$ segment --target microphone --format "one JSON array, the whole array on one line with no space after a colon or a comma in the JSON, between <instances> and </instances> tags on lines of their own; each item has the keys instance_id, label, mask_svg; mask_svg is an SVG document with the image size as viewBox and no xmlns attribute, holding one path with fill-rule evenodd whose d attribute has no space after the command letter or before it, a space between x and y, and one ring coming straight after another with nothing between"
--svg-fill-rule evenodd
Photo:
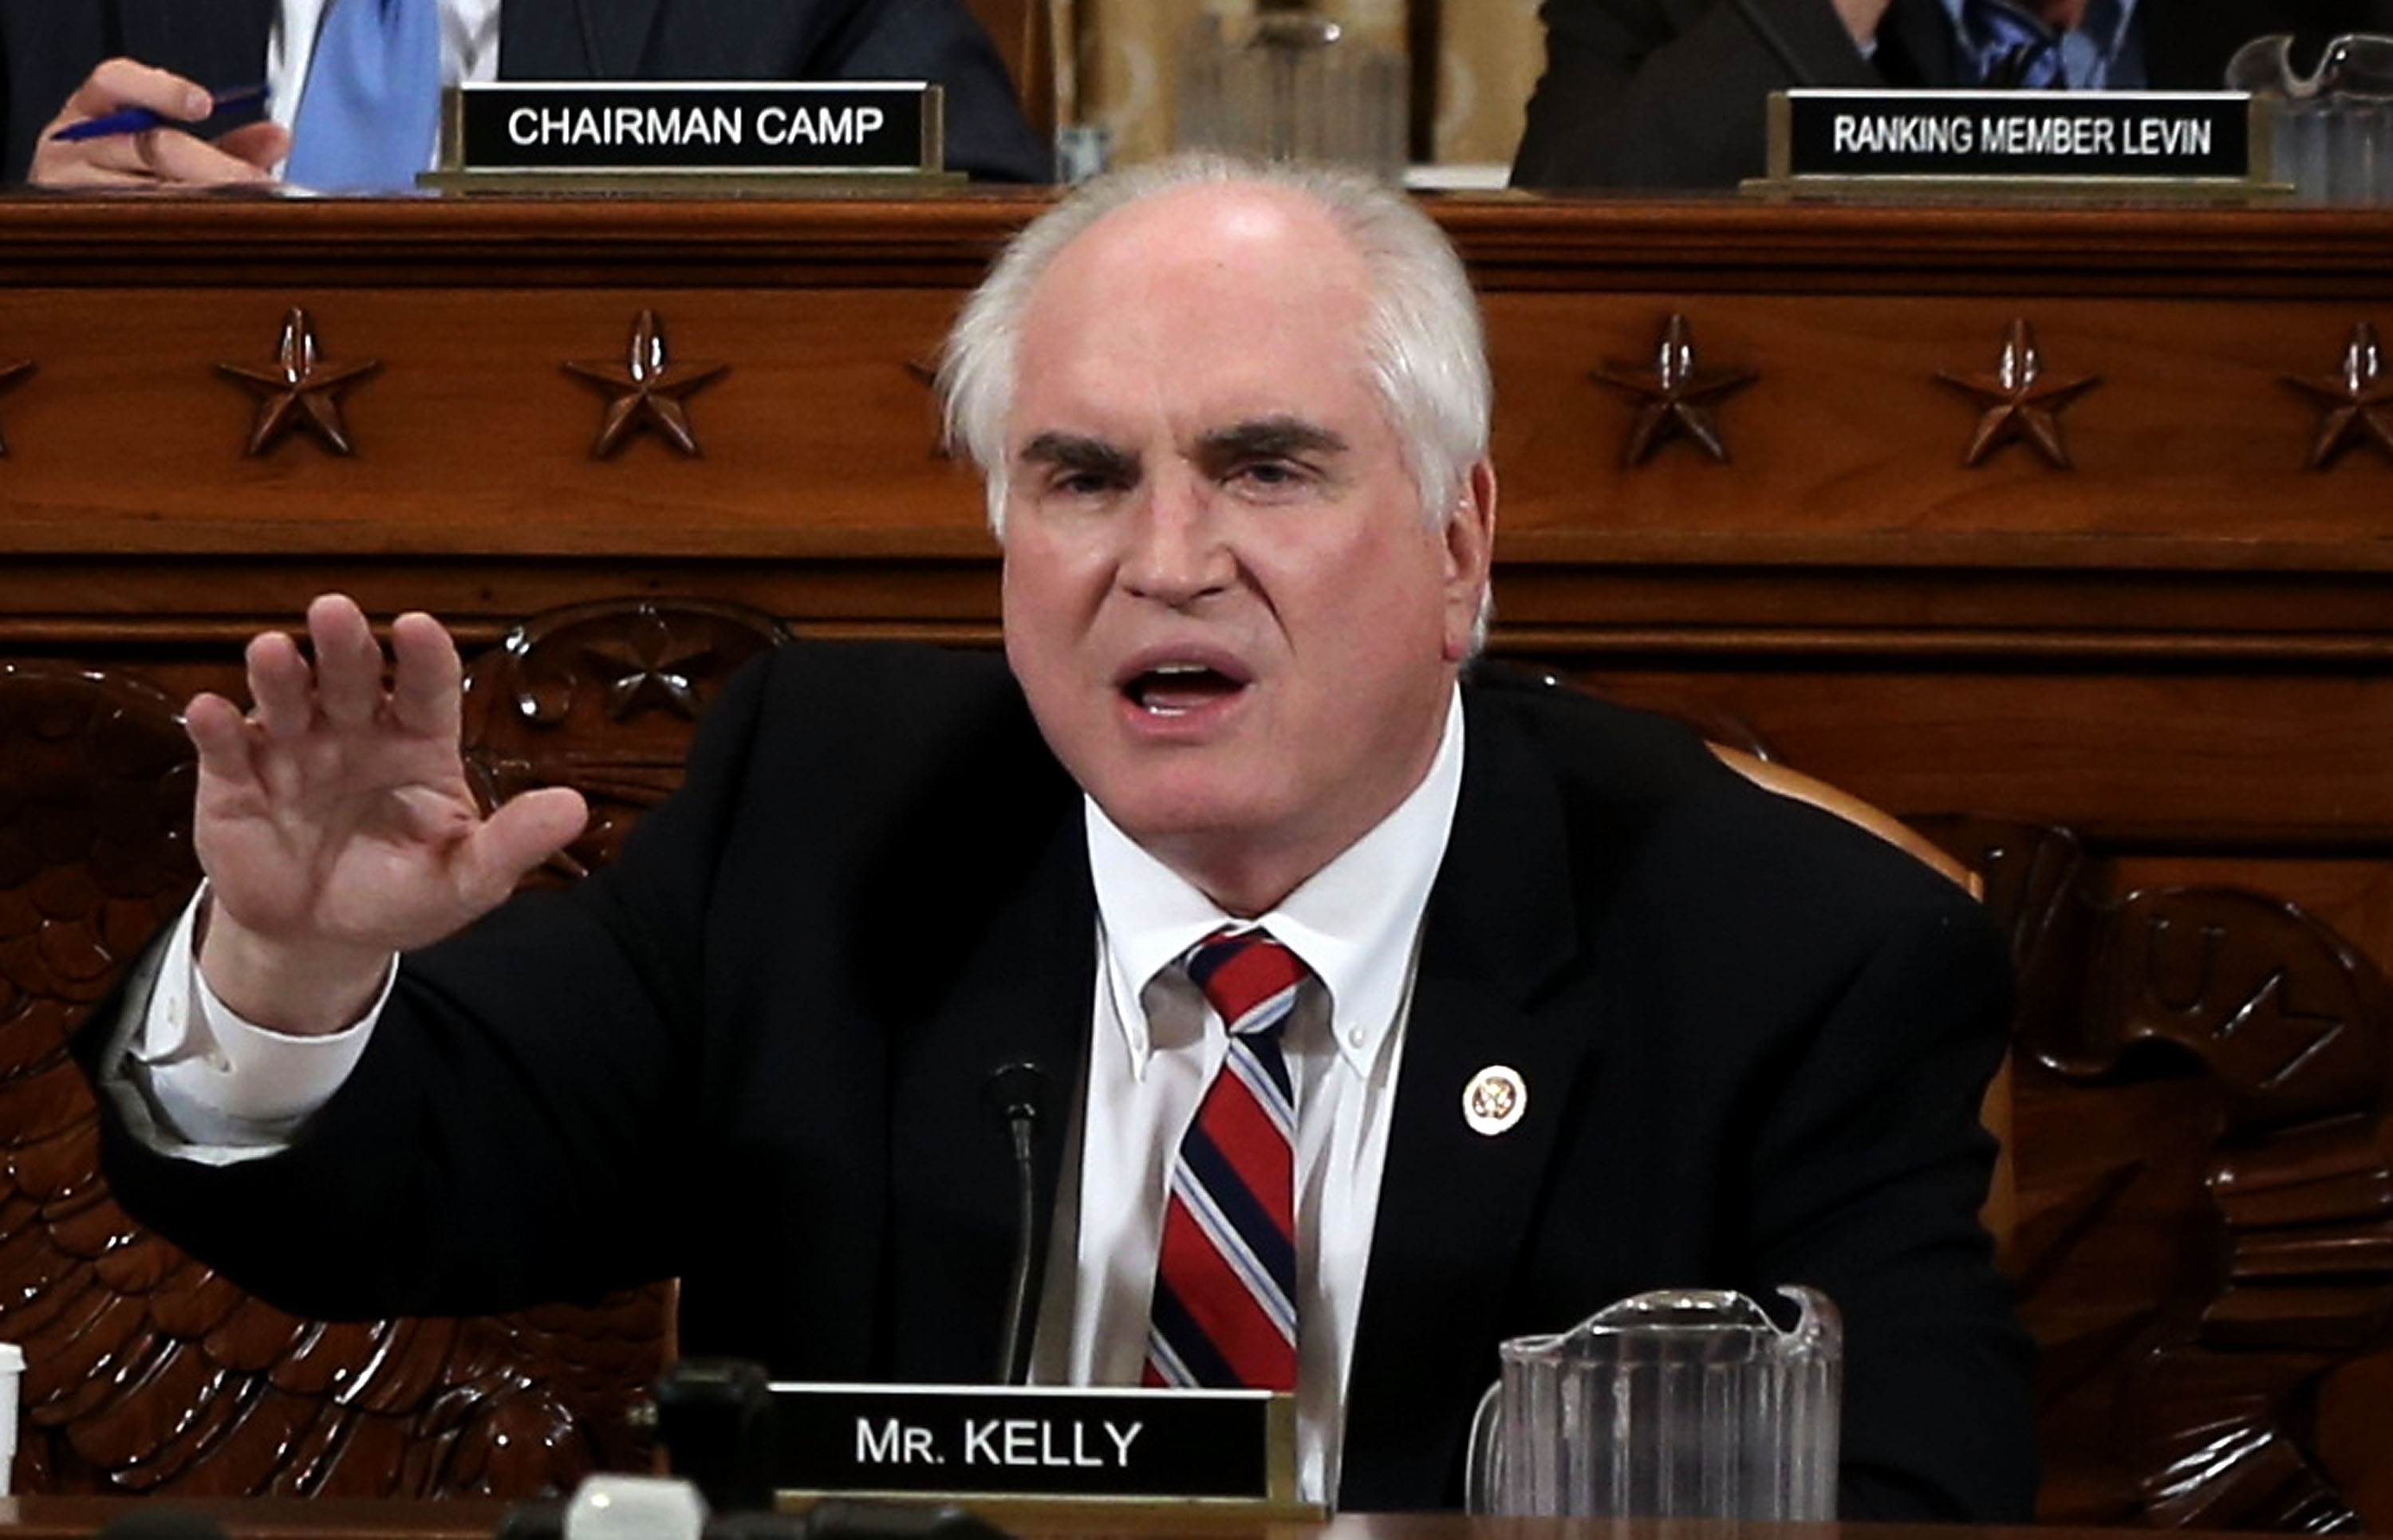
<instances>
[{"instance_id":1,"label":"microphone","mask_svg":"<svg viewBox=\"0 0 2393 1540\"><path fill-rule=\"evenodd\" d=\"M1015 1171L1016 1195L1016 1231L998 1368L1000 1383L1017 1387L1027 1382L1040 1280L1044 1273L1047 1231L1037 1211L1036 1142L1051 1100L1052 1083L1042 1066L1027 1061L1002 1064L990 1075L986 1088L991 1105L1007 1125Z\"/></svg>"},{"instance_id":2,"label":"microphone","mask_svg":"<svg viewBox=\"0 0 2393 1540\"><path fill-rule=\"evenodd\" d=\"M732 1358L694 1358L675 1362L653 1386L657 1430L668 1455L672 1474L695 1483L711 1510L718 1513L772 1508L775 1502L774 1464L778 1451L775 1410L767 1372L760 1363Z\"/></svg>"}]
</instances>

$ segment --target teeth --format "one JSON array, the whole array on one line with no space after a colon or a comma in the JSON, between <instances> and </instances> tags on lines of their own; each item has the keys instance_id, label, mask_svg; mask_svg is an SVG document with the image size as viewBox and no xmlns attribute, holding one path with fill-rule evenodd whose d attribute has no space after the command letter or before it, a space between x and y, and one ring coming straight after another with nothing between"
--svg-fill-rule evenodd
<instances>
[{"instance_id":1,"label":"teeth","mask_svg":"<svg viewBox=\"0 0 2393 1540\"><path fill-rule=\"evenodd\" d=\"M1188 661L1171 661L1157 664L1146 671L1149 677L1164 680L1202 677L1213 672L1209 666ZM1143 709L1150 714L1169 718L1175 718L1188 714L1191 708L1168 704L1153 699L1143 693L1140 702Z\"/></svg>"}]
</instances>

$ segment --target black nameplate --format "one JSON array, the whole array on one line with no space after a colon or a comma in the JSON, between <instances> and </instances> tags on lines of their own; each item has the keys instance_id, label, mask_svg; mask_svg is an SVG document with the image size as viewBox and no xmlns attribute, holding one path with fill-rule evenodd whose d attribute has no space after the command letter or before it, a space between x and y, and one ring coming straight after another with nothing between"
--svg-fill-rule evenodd
<instances>
[{"instance_id":1,"label":"black nameplate","mask_svg":"<svg viewBox=\"0 0 2393 1540\"><path fill-rule=\"evenodd\" d=\"M2250 97L2243 93L1870 91L1795 90L1773 98L1772 171L1779 178L2079 179L2151 183L2247 181L2255 178Z\"/></svg>"},{"instance_id":2,"label":"black nameplate","mask_svg":"<svg viewBox=\"0 0 2393 1540\"><path fill-rule=\"evenodd\" d=\"M920 83L497 83L466 84L455 88L447 164L454 171L516 173L694 173L827 172L852 174L936 170L942 163L937 85Z\"/></svg>"},{"instance_id":3,"label":"black nameplate","mask_svg":"<svg viewBox=\"0 0 2393 1540\"><path fill-rule=\"evenodd\" d=\"M1293 1501L1293 1417L1291 1398L1262 1392L1112 1389L777 1384L772 1385L778 1488L797 1492L944 1496L1200 1500L1287 1506Z\"/></svg>"}]
</instances>

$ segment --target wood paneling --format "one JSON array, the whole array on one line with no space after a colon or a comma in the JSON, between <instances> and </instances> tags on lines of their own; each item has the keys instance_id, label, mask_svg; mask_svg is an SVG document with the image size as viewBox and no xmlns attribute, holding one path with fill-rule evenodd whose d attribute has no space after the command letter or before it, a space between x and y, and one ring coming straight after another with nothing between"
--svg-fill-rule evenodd
<instances>
[{"instance_id":1,"label":"wood paneling","mask_svg":"<svg viewBox=\"0 0 2393 1540\"><path fill-rule=\"evenodd\" d=\"M1905 814L1972 809L2074 826L2106 854L2367 863L2392 846L2393 458L2362 445L2322 472L2303 468L2319 413L2282 376L2328 373L2355 324L2393 325L2393 215L2374 211L1785 206L1491 199L1436 202L1484 293L1498 386L1498 650L1710 702L1747 719L1788 761ZM480 644L530 612L595 597L676 594L753 604L804 630L993 642L996 568L973 474L941 457L924 364L990 252L1043 202L1022 193L932 201L0 202L0 357L38 366L0 401L0 656L76 656L153 669L171 686L229 677L242 633L292 620L312 592L350 587L376 612L430 607ZM310 312L328 360L381 363L343 402L357 454L340 459L300 437L244 457L253 404L215 365L265 362L292 307ZM729 366L688 404L700 457L647 434L594 460L600 399L564 362L618 357L639 310L661 316L674 358ZM1670 315L1685 317L1704 363L1759 375L1716 409L1730 463L1673 442L1635 468L1621 458L1635 403L1594 372L1647 361ZM1987 370L2012 320L2030 320L2049 369L2102 380L2061 415L2074 469L2016 443L1965 469L1977 408L1936 374Z\"/></svg>"},{"instance_id":2,"label":"wood paneling","mask_svg":"<svg viewBox=\"0 0 2393 1540\"><path fill-rule=\"evenodd\" d=\"M2268 909L2154 896L2083 921L2121 937L2153 914L2206 915L2263 961L2291 945L2380 1037L2374 974L2393 947L2393 458L2363 444L2323 471L2304 468L2320 415L2283 376L2328 374L2357 324L2393 330L2393 212L2206 208L1889 208L1489 199L1436 203L1484 293L1500 400L1497 647L1752 734L1791 763L1909 817L1964 811L2077 829L2085 848L2073 902L2098 906L2190 883L2242 885L2306 903L2358 944L2347 959ZM479 648L533 612L590 599L675 594L752 605L804 632L994 642L997 566L973 476L938 457L924 365L961 295L1039 198L973 193L944 202L0 200L0 359L38 365L0 400L0 659L65 658L144 675L172 694L235 685L240 639L340 586L378 613L428 607ZM2200 1467L2203 1506L2169 1507L2152 1428L2122 1422L2170 1401L2115 1353L2163 1341L2178 1374L2209 1376L2236 1348L2150 1299L2215 1286L2232 1216L2205 1207L2236 1084L2200 1038L2150 1077L2040 1059L2019 1083L2020 1208L2045 1246L2031 1314L2060 1363L2045 1404L2056 1515L2295 1521L2334 1490L2393 1523L2368 1461L2381 1373L2364 1352L2319 1361L2317 1473L2248 1501L2227 1485L2282 1477L2308 1390L2267 1391L2268 1465ZM314 317L329 361L381 361L345 398L354 458L298 439L245 458L251 402L215 365L266 362L292 307ZM561 365L620 356L634 314L658 312L676 357L730 367L689 405L702 456L647 435L593 461L599 398ZM1729 463L1670 442L1641 467L1622 463L1634 402L1593 372L1647 362L1670 316L1683 316L1705 364L1759 376L1716 409ZM2060 417L2073 469L2018 443L1965 467L1978 408L1936 375L1987 371L2020 320L2055 374L2101 377ZM2107 1206L2096 1245L2062 1232L2086 1204Z\"/></svg>"}]
</instances>

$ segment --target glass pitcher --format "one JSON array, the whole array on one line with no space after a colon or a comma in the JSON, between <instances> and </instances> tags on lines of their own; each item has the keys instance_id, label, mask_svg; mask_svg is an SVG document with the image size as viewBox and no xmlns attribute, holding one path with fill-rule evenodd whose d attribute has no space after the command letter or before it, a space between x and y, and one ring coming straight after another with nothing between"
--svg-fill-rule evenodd
<instances>
[{"instance_id":1,"label":"glass pitcher","mask_svg":"<svg viewBox=\"0 0 2393 1540\"><path fill-rule=\"evenodd\" d=\"M2301 74L2293 64L2294 36L2274 33L2244 44L2229 62L2224 82L2230 89L2250 91L2268 104L2270 112L2272 176L2292 185L2300 202L2339 204L2393 204L2393 35L2348 33L2328 42L2310 73Z\"/></svg>"},{"instance_id":2,"label":"glass pitcher","mask_svg":"<svg viewBox=\"0 0 2393 1540\"><path fill-rule=\"evenodd\" d=\"M1177 104L1176 144L1183 149L1209 149L1268 159L1332 162L1358 167L1392 182L1401 181L1406 159L1407 66L1401 53L1371 44L1333 20L1313 0L1258 0L1250 22L1237 24L1209 8L1183 53Z\"/></svg>"},{"instance_id":3,"label":"glass pitcher","mask_svg":"<svg viewBox=\"0 0 2393 1540\"><path fill-rule=\"evenodd\" d=\"M1564 1333L1512 1338L1499 1345L1500 1377L1483 1398L1471 1429L1467 1502L1475 1514L1823 1520L1835 1518L1842 1357L1841 1319L1826 1297L1806 1286L1779 1289L1798 1312L1794 1326L1781 1330L1753 1299L1728 1290L1662 1290L1621 1299Z\"/></svg>"}]
</instances>

